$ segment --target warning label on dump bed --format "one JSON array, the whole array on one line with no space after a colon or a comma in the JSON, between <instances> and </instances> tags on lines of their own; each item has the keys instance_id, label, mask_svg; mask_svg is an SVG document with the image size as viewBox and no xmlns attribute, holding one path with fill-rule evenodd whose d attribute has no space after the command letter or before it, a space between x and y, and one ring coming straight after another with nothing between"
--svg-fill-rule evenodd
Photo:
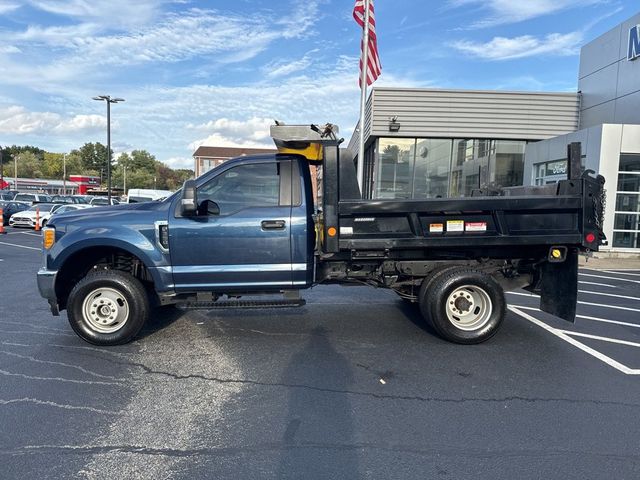
<instances>
[{"instance_id":1,"label":"warning label on dump bed","mask_svg":"<svg viewBox=\"0 0 640 480\"><path fill-rule=\"evenodd\" d=\"M487 223L485 222L466 222L465 229L468 232L486 232L487 228Z\"/></svg>"},{"instance_id":2,"label":"warning label on dump bed","mask_svg":"<svg viewBox=\"0 0 640 480\"><path fill-rule=\"evenodd\" d=\"M462 220L449 220L446 222L446 226L447 232L464 232L465 222Z\"/></svg>"},{"instance_id":3,"label":"warning label on dump bed","mask_svg":"<svg viewBox=\"0 0 640 480\"><path fill-rule=\"evenodd\" d=\"M433 223L429 224L429 232L432 233L443 233L444 229L444 227L443 223Z\"/></svg>"}]
</instances>

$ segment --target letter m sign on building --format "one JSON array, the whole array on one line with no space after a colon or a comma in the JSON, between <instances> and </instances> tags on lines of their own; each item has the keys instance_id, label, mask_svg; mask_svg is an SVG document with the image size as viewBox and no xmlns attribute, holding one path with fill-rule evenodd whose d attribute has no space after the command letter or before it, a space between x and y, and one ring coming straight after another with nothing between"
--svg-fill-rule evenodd
<instances>
[{"instance_id":1,"label":"letter m sign on building","mask_svg":"<svg viewBox=\"0 0 640 480\"><path fill-rule=\"evenodd\" d=\"M629 30L628 51L627 60L634 60L640 56L640 25L636 25Z\"/></svg>"}]
</instances>

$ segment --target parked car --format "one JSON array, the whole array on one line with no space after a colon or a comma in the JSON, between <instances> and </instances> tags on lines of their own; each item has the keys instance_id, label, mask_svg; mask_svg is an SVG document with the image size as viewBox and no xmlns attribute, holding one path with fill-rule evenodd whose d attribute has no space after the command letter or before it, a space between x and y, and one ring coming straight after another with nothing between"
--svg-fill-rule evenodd
<instances>
[{"instance_id":1,"label":"parked car","mask_svg":"<svg viewBox=\"0 0 640 480\"><path fill-rule=\"evenodd\" d=\"M35 228L37 212L39 209L39 219L40 227L44 227L52 215L60 208L65 206L61 204L43 203L30 206L28 209L14 214L9 218L9 225L13 227L24 227Z\"/></svg>"},{"instance_id":2,"label":"parked car","mask_svg":"<svg viewBox=\"0 0 640 480\"><path fill-rule=\"evenodd\" d=\"M90 201L90 205L95 206L109 205L109 202L107 197L95 196ZM112 197L111 200L111 205L118 205L121 203L117 199Z\"/></svg>"},{"instance_id":3,"label":"parked car","mask_svg":"<svg viewBox=\"0 0 640 480\"><path fill-rule=\"evenodd\" d=\"M29 204L21 202L7 201L0 201L0 207L3 212L3 217L4 223L6 226L9 222L11 216L15 213L23 211L29 208L30 206Z\"/></svg>"},{"instance_id":4,"label":"parked car","mask_svg":"<svg viewBox=\"0 0 640 480\"><path fill-rule=\"evenodd\" d=\"M51 198L49 195L41 194L22 193L18 193L12 200L17 201L27 202L31 204L51 202Z\"/></svg>"},{"instance_id":5,"label":"parked car","mask_svg":"<svg viewBox=\"0 0 640 480\"><path fill-rule=\"evenodd\" d=\"M68 212L73 211L84 209L91 208L91 205L83 204L64 204L54 211L56 215Z\"/></svg>"},{"instance_id":6,"label":"parked car","mask_svg":"<svg viewBox=\"0 0 640 480\"><path fill-rule=\"evenodd\" d=\"M87 200L83 196L67 195L55 195L51 197L51 202L55 203L72 204L88 204Z\"/></svg>"},{"instance_id":7,"label":"parked car","mask_svg":"<svg viewBox=\"0 0 640 480\"><path fill-rule=\"evenodd\" d=\"M168 197L174 193L168 190L140 189L130 189L128 192L127 203L142 203L152 201L160 201Z\"/></svg>"},{"instance_id":8,"label":"parked car","mask_svg":"<svg viewBox=\"0 0 640 480\"><path fill-rule=\"evenodd\" d=\"M0 200L5 201L9 201L13 200L16 194L15 192L11 191L1 191L0 194Z\"/></svg>"}]
</instances>

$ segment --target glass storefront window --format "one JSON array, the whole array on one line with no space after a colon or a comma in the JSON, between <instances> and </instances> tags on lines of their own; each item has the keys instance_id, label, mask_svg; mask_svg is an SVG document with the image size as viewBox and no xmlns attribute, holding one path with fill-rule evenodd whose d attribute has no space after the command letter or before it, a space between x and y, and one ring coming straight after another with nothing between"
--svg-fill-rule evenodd
<instances>
[{"instance_id":1,"label":"glass storefront window","mask_svg":"<svg viewBox=\"0 0 640 480\"><path fill-rule=\"evenodd\" d=\"M413 175L416 139L390 138L379 138L377 174L376 179L375 198L402 198L406 199L411 198L412 194Z\"/></svg>"},{"instance_id":2,"label":"glass storefront window","mask_svg":"<svg viewBox=\"0 0 640 480\"><path fill-rule=\"evenodd\" d=\"M523 181L525 148L527 142L517 141L495 140L491 158L491 185L498 187L504 187L522 185Z\"/></svg>"},{"instance_id":3,"label":"glass storefront window","mask_svg":"<svg viewBox=\"0 0 640 480\"><path fill-rule=\"evenodd\" d=\"M631 171L636 172L640 172L640 154L622 154L620 157L620 166L619 170L622 172L627 172Z\"/></svg>"},{"instance_id":4,"label":"glass storefront window","mask_svg":"<svg viewBox=\"0 0 640 480\"><path fill-rule=\"evenodd\" d=\"M640 193L636 194L620 193L617 195L616 206L616 212L640 212Z\"/></svg>"},{"instance_id":5,"label":"glass storefront window","mask_svg":"<svg viewBox=\"0 0 640 480\"><path fill-rule=\"evenodd\" d=\"M619 214L615 215L614 229L621 230L636 230L640 231L640 213L633 214Z\"/></svg>"},{"instance_id":6,"label":"glass storefront window","mask_svg":"<svg viewBox=\"0 0 640 480\"><path fill-rule=\"evenodd\" d=\"M613 247L620 248L640 248L640 155L621 154L620 159L618 181L617 186L618 192L616 196L613 242Z\"/></svg>"},{"instance_id":7,"label":"glass storefront window","mask_svg":"<svg viewBox=\"0 0 640 480\"><path fill-rule=\"evenodd\" d=\"M618 191L631 192L636 192L640 191L640 174L626 173L620 173L618 176Z\"/></svg>"},{"instance_id":8,"label":"glass storefront window","mask_svg":"<svg viewBox=\"0 0 640 480\"><path fill-rule=\"evenodd\" d=\"M489 181L489 158L491 150L489 140L467 139L455 139L453 142L453 156L450 187L450 196L454 197L467 196L471 195L472 191L487 185Z\"/></svg>"},{"instance_id":9,"label":"glass storefront window","mask_svg":"<svg viewBox=\"0 0 640 480\"><path fill-rule=\"evenodd\" d=\"M372 180L365 187L365 193L372 184L371 198L403 198L410 199L470 196L473 190L489 186L502 187L521 185L523 178L525 141L478 139L391 138L390 138L378 138L374 156L367 165L371 165Z\"/></svg>"},{"instance_id":10,"label":"glass storefront window","mask_svg":"<svg viewBox=\"0 0 640 480\"><path fill-rule=\"evenodd\" d=\"M613 242L613 246L619 248L640 248L640 232L620 232L614 231Z\"/></svg>"},{"instance_id":11,"label":"glass storefront window","mask_svg":"<svg viewBox=\"0 0 640 480\"><path fill-rule=\"evenodd\" d=\"M418 139L416 147L415 169L412 198L423 198L448 197L449 178L452 144L451 140L433 139Z\"/></svg>"},{"instance_id":12,"label":"glass storefront window","mask_svg":"<svg viewBox=\"0 0 640 480\"><path fill-rule=\"evenodd\" d=\"M567 160L564 159L535 164L535 185L539 186L556 183L561 180L565 180L567 177Z\"/></svg>"}]
</instances>

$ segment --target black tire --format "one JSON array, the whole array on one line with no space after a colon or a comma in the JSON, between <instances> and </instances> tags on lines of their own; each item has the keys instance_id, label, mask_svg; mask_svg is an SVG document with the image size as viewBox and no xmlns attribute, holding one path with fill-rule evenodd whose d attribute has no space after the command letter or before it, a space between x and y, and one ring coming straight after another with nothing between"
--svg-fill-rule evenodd
<instances>
[{"instance_id":1,"label":"black tire","mask_svg":"<svg viewBox=\"0 0 640 480\"><path fill-rule=\"evenodd\" d=\"M428 284L426 278L420 293L420 309L425 320L429 321L438 334L443 338L454 343L465 344L477 344L486 341L495 334L503 321L506 313L506 303L502 287L489 275L473 269L461 267L442 270L431 278Z\"/></svg>"},{"instance_id":2,"label":"black tire","mask_svg":"<svg viewBox=\"0 0 640 480\"><path fill-rule=\"evenodd\" d=\"M137 335L147 320L150 310L147 292L139 280L127 273L115 270L100 270L91 272L75 285L68 298L67 307L69 322L73 330L84 340L92 344L103 346L117 345L129 342Z\"/></svg>"}]
</instances>

